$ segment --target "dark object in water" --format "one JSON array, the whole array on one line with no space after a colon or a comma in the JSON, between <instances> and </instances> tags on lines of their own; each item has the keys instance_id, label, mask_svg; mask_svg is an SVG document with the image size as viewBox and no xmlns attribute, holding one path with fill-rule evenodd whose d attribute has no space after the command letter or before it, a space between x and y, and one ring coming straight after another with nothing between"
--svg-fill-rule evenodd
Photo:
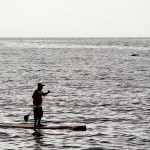
<instances>
[{"instance_id":1,"label":"dark object in water","mask_svg":"<svg viewBox=\"0 0 150 150\"><path fill-rule=\"evenodd\" d=\"M130 56L140 56L137 54L133 54Z\"/></svg>"}]
</instances>

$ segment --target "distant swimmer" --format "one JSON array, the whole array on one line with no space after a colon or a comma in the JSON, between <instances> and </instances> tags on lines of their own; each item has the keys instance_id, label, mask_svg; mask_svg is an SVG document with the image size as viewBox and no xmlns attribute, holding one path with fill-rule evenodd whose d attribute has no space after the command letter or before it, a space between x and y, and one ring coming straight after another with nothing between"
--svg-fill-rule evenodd
<instances>
[{"instance_id":1,"label":"distant swimmer","mask_svg":"<svg viewBox=\"0 0 150 150\"><path fill-rule=\"evenodd\" d=\"M42 92L43 86L46 86L41 83L38 83L37 87L38 85L38 87L34 92L32 96L33 100L33 104L34 118L34 123L35 127L38 120L38 126L39 126L43 125L41 123L41 119L43 115L43 111L42 106L43 99L42 96L45 96L49 93L51 92L49 91L45 93Z\"/></svg>"}]
</instances>

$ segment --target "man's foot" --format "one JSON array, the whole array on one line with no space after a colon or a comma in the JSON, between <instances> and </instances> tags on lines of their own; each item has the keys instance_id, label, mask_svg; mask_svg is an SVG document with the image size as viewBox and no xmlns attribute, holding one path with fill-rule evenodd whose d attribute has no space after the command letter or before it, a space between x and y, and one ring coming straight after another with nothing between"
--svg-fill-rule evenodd
<instances>
[{"instance_id":1,"label":"man's foot","mask_svg":"<svg viewBox=\"0 0 150 150\"><path fill-rule=\"evenodd\" d=\"M40 124L37 125L40 126L44 126L46 125Z\"/></svg>"}]
</instances>

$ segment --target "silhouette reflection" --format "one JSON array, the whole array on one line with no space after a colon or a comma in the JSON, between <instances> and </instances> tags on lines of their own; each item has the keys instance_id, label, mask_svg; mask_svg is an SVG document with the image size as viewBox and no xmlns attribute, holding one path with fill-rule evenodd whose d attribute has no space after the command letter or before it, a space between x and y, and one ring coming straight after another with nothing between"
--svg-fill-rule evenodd
<instances>
[{"instance_id":1,"label":"silhouette reflection","mask_svg":"<svg viewBox=\"0 0 150 150\"><path fill-rule=\"evenodd\" d=\"M34 136L35 144L35 148L32 150L42 150L42 148L41 148L43 144L42 138L43 140L43 134L41 130L36 130L38 129L34 130L35 131L31 134Z\"/></svg>"}]
</instances>

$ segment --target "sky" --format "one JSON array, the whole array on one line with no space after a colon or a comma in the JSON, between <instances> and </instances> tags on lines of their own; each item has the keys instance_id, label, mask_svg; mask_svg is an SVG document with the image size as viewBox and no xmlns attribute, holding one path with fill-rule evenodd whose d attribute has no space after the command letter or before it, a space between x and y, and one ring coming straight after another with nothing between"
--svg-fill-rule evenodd
<instances>
[{"instance_id":1,"label":"sky","mask_svg":"<svg viewBox=\"0 0 150 150\"><path fill-rule=\"evenodd\" d=\"M0 0L0 37L150 37L150 0Z\"/></svg>"}]
</instances>

